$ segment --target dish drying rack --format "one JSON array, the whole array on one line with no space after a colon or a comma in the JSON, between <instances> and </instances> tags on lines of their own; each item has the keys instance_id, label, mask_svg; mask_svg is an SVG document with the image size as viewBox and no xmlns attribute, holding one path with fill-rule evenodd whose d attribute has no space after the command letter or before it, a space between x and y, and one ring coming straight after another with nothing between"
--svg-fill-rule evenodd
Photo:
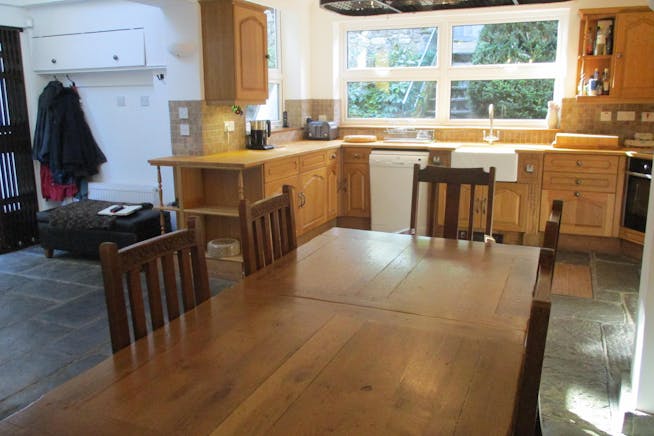
<instances>
[{"instance_id":1,"label":"dish drying rack","mask_svg":"<svg viewBox=\"0 0 654 436\"><path fill-rule=\"evenodd\" d=\"M386 129L383 139L384 142L398 142L425 143L434 142L434 131L432 130L409 128L392 128L390 129Z\"/></svg>"}]
</instances>

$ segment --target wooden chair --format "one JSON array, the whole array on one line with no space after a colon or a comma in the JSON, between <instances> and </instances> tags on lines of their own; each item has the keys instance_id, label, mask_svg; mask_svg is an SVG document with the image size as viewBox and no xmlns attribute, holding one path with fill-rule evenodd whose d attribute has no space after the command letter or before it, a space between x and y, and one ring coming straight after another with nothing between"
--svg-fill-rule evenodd
<instances>
[{"instance_id":1,"label":"wooden chair","mask_svg":"<svg viewBox=\"0 0 654 436\"><path fill-rule=\"evenodd\" d=\"M410 229L410 234L416 234L417 223L418 191L419 183L424 182L429 183L428 197L427 230L427 236L436 236L437 210L439 186L442 184L446 185L445 207L443 237L453 239L459 239L459 211L462 185L470 185L470 198L468 208L468 221L466 229L466 239L473 240L473 224L475 212L485 214L485 224L484 231L489 237L492 233L493 201L495 181L495 167L490 167L488 173L481 168L450 168L430 165L421 170L417 163L414 168ZM481 202L474 197L477 186L488 186L487 197Z\"/></svg>"},{"instance_id":2,"label":"wooden chair","mask_svg":"<svg viewBox=\"0 0 654 436\"><path fill-rule=\"evenodd\" d=\"M99 249L102 268L112 347L114 353L132 343L123 286L126 282L131 312L134 341L144 337L148 332L142 286L142 273L144 273L152 331L180 316L179 297L177 292L181 292L184 313L210 297L208 277L204 248L195 229L195 217L188 220L188 228L159 236L136 243L119 250L114 242L103 242ZM163 279L167 316L165 318L162 304L162 293L160 285L160 272ZM179 275L180 289L176 283Z\"/></svg>"},{"instance_id":3,"label":"wooden chair","mask_svg":"<svg viewBox=\"0 0 654 436\"><path fill-rule=\"evenodd\" d=\"M241 241L245 272L246 276L253 273L297 248L297 243L295 229L294 200L292 187L284 184L282 194L257 201L251 204L245 200L241 200L239 210L241 229Z\"/></svg>"},{"instance_id":4,"label":"wooden chair","mask_svg":"<svg viewBox=\"0 0 654 436\"><path fill-rule=\"evenodd\" d=\"M520 383L518 387L518 393L514 413L514 435L541 435L539 404L539 391L551 306L551 290L555 260L555 251L549 248L541 248L537 274L537 280L534 288L527 331Z\"/></svg>"},{"instance_id":5,"label":"wooden chair","mask_svg":"<svg viewBox=\"0 0 654 436\"><path fill-rule=\"evenodd\" d=\"M562 210L563 204L562 200L553 200L552 204L552 208L545 227L543 247L551 249L556 253L557 249L562 216Z\"/></svg>"}]
</instances>

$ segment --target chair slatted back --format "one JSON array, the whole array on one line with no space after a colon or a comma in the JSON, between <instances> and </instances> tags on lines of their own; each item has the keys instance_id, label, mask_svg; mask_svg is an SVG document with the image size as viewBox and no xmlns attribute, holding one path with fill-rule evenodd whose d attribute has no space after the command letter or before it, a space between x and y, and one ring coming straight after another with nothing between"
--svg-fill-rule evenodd
<instances>
[{"instance_id":1,"label":"chair slatted back","mask_svg":"<svg viewBox=\"0 0 654 436\"><path fill-rule=\"evenodd\" d=\"M543 247L551 249L556 252L558 248L558 244L562 215L563 202L560 200L553 200L552 204L552 208L545 226Z\"/></svg>"},{"instance_id":2,"label":"chair slatted back","mask_svg":"<svg viewBox=\"0 0 654 436\"><path fill-rule=\"evenodd\" d=\"M410 229L411 234L416 234L417 222L419 185L422 181L429 183L428 197L427 236L436 236L437 208L439 188L441 184L446 185L443 231L443 237L453 239L459 239L460 204L462 187L466 185L470 186L470 197L468 207L468 221L465 228L467 240L472 240L473 236L474 214L478 211L485 215L484 233L490 236L492 232L493 202L495 182L495 167L490 167L488 173L481 168L452 168L429 165L421 170L418 163L414 167ZM476 190L480 186L487 186L486 198L479 203L479 199L475 198Z\"/></svg>"},{"instance_id":3,"label":"chair slatted back","mask_svg":"<svg viewBox=\"0 0 654 436\"><path fill-rule=\"evenodd\" d=\"M518 388L518 393L514 411L514 435L533 435L540 434L539 392L551 307L551 291L555 260L555 251L549 248L541 248L538 267L536 283L534 287L525 343L525 348L522 367L522 372Z\"/></svg>"},{"instance_id":4,"label":"chair slatted back","mask_svg":"<svg viewBox=\"0 0 654 436\"><path fill-rule=\"evenodd\" d=\"M242 250L243 254L245 275L249 275L266 266L297 248L297 243L295 225L293 190L292 186L284 185L282 194L257 201L251 204L246 200L241 200L239 207L239 212L241 228Z\"/></svg>"},{"instance_id":5,"label":"chair slatted back","mask_svg":"<svg viewBox=\"0 0 654 436\"><path fill-rule=\"evenodd\" d=\"M143 276L145 281L148 307L151 321L151 329L156 330L166 323L180 316L179 293L181 293L182 311L186 312L210 297L208 277L204 248L195 229L195 218L188 220L188 228L159 236L134 244L119 250L116 244L111 242L103 242L99 247L112 345L114 353L132 343L132 339L137 340L148 334L146 306L143 296ZM132 321L132 335L130 331L124 292L124 283L127 283L127 291ZM163 278L163 292L160 284ZM176 278L179 277L179 290ZM165 300L165 312L162 300Z\"/></svg>"}]
</instances>

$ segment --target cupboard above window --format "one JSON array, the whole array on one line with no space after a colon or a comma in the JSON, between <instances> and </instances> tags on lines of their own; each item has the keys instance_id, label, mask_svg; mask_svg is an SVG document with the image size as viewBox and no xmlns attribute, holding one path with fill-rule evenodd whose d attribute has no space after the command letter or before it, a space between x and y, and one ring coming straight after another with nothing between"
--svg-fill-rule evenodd
<instances>
[{"instance_id":1,"label":"cupboard above window","mask_svg":"<svg viewBox=\"0 0 654 436\"><path fill-rule=\"evenodd\" d=\"M654 52L654 12L646 7L625 7L620 8L586 9L580 11L581 18L577 76L578 83L577 98L587 102L606 103L610 102L646 100L654 98L654 58L643 54Z\"/></svg>"},{"instance_id":2,"label":"cupboard above window","mask_svg":"<svg viewBox=\"0 0 654 436\"><path fill-rule=\"evenodd\" d=\"M135 69L148 67L146 57L144 28L117 30L36 37L32 38L32 51L34 71L41 73L56 72L103 70L112 69Z\"/></svg>"}]
</instances>

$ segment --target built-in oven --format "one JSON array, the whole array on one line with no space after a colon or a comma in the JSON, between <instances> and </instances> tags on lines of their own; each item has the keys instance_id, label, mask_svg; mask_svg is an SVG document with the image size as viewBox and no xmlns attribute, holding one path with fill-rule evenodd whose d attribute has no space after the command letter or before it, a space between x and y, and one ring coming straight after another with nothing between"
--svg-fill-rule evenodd
<instances>
[{"instance_id":1,"label":"built-in oven","mask_svg":"<svg viewBox=\"0 0 654 436\"><path fill-rule=\"evenodd\" d=\"M626 228L641 232L645 232L647 217L648 202L652 175L652 159L646 159L629 157L626 175L625 191L623 213L622 226Z\"/></svg>"}]
</instances>

